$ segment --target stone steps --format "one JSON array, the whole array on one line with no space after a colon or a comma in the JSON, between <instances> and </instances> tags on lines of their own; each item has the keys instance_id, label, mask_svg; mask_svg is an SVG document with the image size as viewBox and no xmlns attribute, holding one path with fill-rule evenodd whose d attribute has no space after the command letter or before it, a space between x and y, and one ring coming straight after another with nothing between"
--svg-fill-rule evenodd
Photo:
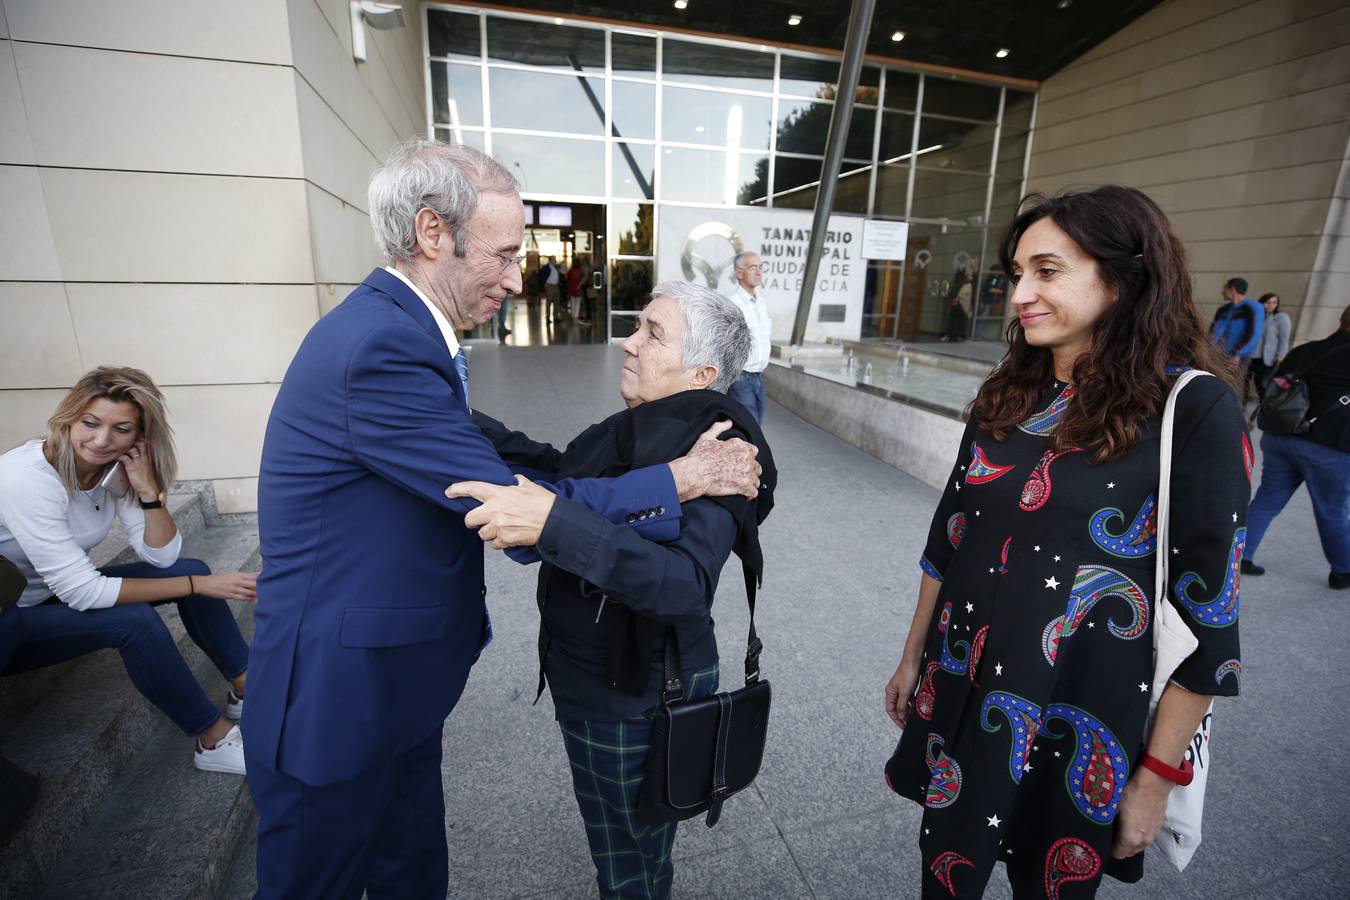
<instances>
[{"instance_id":1,"label":"stone steps","mask_svg":"<svg viewBox=\"0 0 1350 900\"><path fill-rule=\"evenodd\" d=\"M0 747L15 764L41 775L41 797L22 830L0 849L0 900L46 896L213 897L219 889L220 869L228 864L252 813L244 778L196 771L192 763L192 742L133 688L115 651L101 651L44 671L0 680ZM198 499L174 500L170 503L184 536L183 556L203 559L214 571L257 570L260 562L256 525L206 526ZM160 611L190 669L212 698L223 705L226 686L204 654L188 638L173 606ZM116 561L130 551L112 535L92 555L99 564ZM252 606L231 604L246 638L252 634Z\"/></svg>"}]
</instances>

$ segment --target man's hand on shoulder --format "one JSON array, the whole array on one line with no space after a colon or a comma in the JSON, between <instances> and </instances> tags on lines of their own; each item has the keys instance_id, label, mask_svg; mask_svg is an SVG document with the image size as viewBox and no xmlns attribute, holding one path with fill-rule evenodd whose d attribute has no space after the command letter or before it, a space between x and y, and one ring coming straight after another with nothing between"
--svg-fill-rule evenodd
<instances>
[{"instance_id":1,"label":"man's hand on shoulder","mask_svg":"<svg viewBox=\"0 0 1350 900\"><path fill-rule=\"evenodd\" d=\"M758 494L762 469L756 459L758 447L737 438L720 441L719 436L733 425L729 420L715 423L703 433L688 454L669 463L674 478L679 499L683 503L701 496L719 496L742 495L753 500Z\"/></svg>"},{"instance_id":2,"label":"man's hand on shoulder","mask_svg":"<svg viewBox=\"0 0 1350 900\"><path fill-rule=\"evenodd\" d=\"M532 546L536 545L556 498L552 492L535 484L523 476L517 475L515 487L475 481L454 483L444 492L449 499L471 498L480 502L480 506L470 511L465 517L465 526L477 529L481 539L499 550L511 547Z\"/></svg>"}]
</instances>

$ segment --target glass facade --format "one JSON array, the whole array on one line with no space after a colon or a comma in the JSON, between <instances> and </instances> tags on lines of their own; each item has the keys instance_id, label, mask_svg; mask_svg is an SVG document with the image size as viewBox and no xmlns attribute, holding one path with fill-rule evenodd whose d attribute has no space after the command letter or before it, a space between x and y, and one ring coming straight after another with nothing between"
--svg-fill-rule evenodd
<instances>
[{"instance_id":1,"label":"glass facade","mask_svg":"<svg viewBox=\"0 0 1350 900\"><path fill-rule=\"evenodd\" d=\"M611 336L626 335L653 277L657 208L663 204L812 209L820 186L826 137L837 93L838 58L741 42L446 4L424 6L427 59L427 129L438 139L482 148L514 171L528 200L604 204L608 219L593 248L596 266L607 273ZM997 263L997 243L1021 196L1035 115L1035 94L989 83L868 63L863 69L836 183L835 213L911 222L907 259L872 263L867 281L863 336L914 338L956 333L992 340L1001 334L1006 310L1004 280ZM952 309L959 300L973 317L963 322Z\"/></svg>"}]
</instances>

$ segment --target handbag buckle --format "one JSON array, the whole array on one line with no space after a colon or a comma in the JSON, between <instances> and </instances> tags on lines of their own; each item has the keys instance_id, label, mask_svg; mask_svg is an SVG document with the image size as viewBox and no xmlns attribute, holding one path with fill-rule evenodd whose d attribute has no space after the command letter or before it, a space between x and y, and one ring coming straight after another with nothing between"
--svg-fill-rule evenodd
<instances>
[{"instance_id":1,"label":"handbag buckle","mask_svg":"<svg viewBox=\"0 0 1350 900\"><path fill-rule=\"evenodd\" d=\"M762 642L757 637L747 648L745 663L745 670L746 684L752 683L759 678L760 671L758 664L758 660L762 652L763 646Z\"/></svg>"},{"instance_id":2,"label":"handbag buckle","mask_svg":"<svg viewBox=\"0 0 1350 900\"><path fill-rule=\"evenodd\" d=\"M669 703L679 701L683 696L682 680L678 675L665 681L663 696L663 701Z\"/></svg>"}]
</instances>

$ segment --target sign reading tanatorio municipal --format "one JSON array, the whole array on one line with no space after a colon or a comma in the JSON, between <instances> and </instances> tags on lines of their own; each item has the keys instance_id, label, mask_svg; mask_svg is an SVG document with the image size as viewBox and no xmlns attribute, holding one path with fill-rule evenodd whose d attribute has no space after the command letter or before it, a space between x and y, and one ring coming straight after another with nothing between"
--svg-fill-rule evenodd
<instances>
[{"instance_id":1,"label":"sign reading tanatorio municipal","mask_svg":"<svg viewBox=\"0 0 1350 900\"><path fill-rule=\"evenodd\" d=\"M758 295L767 302L772 321L772 340L785 341L790 339L810 241L812 213L802 210L683 207L662 205L658 219L657 281L684 280L710 286L729 296L736 288L733 260L738 251L758 253L763 263L763 280ZM831 216L820 261L805 340L822 341L831 337L857 340L861 332L866 263L860 256L862 218Z\"/></svg>"}]
</instances>

